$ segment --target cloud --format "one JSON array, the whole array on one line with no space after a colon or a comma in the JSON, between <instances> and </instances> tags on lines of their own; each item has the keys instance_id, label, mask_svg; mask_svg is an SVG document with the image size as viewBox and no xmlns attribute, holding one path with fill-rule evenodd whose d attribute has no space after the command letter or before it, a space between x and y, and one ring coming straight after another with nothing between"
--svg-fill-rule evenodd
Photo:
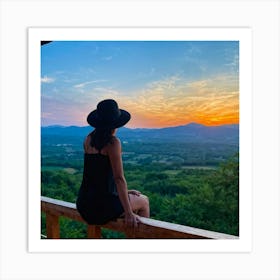
<instances>
[{"instance_id":1,"label":"cloud","mask_svg":"<svg viewBox=\"0 0 280 280\"><path fill-rule=\"evenodd\" d=\"M45 76L41 78L41 83L53 83L55 80L56 79L49 77Z\"/></svg>"},{"instance_id":2,"label":"cloud","mask_svg":"<svg viewBox=\"0 0 280 280\"><path fill-rule=\"evenodd\" d=\"M212 125L230 123L239 123L239 97L238 80L232 76L217 76L210 79L188 81L177 76L173 76L161 81L154 82L139 92L126 97L119 97L124 107L131 111L133 117L129 125L137 127L141 126L160 127L182 125L192 122L196 122L207 125Z\"/></svg>"},{"instance_id":3,"label":"cloud","mask_svg":"<svg viewBox=\"0 0 280 280\"><path fill-rule=\"evenodd\" d=\"M47 94L42 94L43 102L43 112L56 112L54 116L44 115L44 121L51 123L53 117L60 118L64 123L74 121L80 125L86 125L85 121L87 113L95 108L98 102L104 99L111 98L115 99L118 103L120 108L128 110L131 114L132 118L127 127L161 127L183 125L191 122L195 122L207 125L213 125L239 123L239 81L237 75L224 74L214 76L210 78L191 80L188 78L177 75L171 76L161 80L155 81L145 85L141 90L127 91L123 92L116 88L100 86L97 82L102 82L106 80L94 80L78 84L68 90L63 89L59 94L53 95L51 99ZM85 86L92 83L96 85L89 89ZM84 92L81 99L81 92Z\"/></svg>"},{"instance_id":4,"label":"cloud","mask_svg":"<svg viewBox=\"0 0 280 280\"><path fill-rule=\"evenodd\" d=\"M99 79L101 80L95 80L82 83L74 85L74 88L83 88L87 85L95 83L105 82L108 80L103 80Z\"/></svg>"}]
</instances>

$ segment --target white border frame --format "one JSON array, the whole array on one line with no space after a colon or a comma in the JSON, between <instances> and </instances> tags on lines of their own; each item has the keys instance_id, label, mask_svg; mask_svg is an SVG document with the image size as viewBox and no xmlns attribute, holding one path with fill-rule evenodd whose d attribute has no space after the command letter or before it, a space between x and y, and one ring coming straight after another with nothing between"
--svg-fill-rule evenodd
<instances>
[{"instance_id":1,"label":"white border frame","mask_svg":"<svg viewBox=\"0 0 280 280\"><path fill-rule=\"evenodd\" d=\"M279 93L280 59L279 55L280 43L280 4L278 0L171 0L135 0L127 1L111 0L94 1L62 0L58 1L42 0L35 1L25 0L0 0L0 79L0 128L1 132L0 181L0 279L11 280L19 279L38 280L64 279L71 280L81 279L88 280L97 279L108 280L155 279L162 280L177 279L216 280L235 279L262 280L280 280L280 217L279 184L280 152L279 148L280 138L280 98ZM77 27L112 26L145 26L248 27L252 28L253 64L253 187L253 223L252 249L250 253L234 253L140 254L136 253L126 254L86 254L28 253L27 248L27 204L27 141L27 114L28 110L27 99L27 28L32 26L42 27L73 26ZM23 138L21 147L17 150L19 134ZM18 166L16 177L14 171Z\"/></svg>"},{"instance_id":2,"label":"white border frame","mask_svg":"<svg viewBox=\"0 0 280 280\"><path fill-rule=\"evenodd\" d=\"M252 61L251 30L247 28L194 28L176 27L146 28L142 27L134 28L120 28L29 28L28 51L28 58L29 66L28 70L29 106L29 138L29 147L28 151L29 161L28 175L29 179L28 243L29 252L105 252L109 253L116 252L212 252L250 252L252 243L252 167L252 73ZM240 238L235 240L126 240L49 240L41 240L40 235L40 186L40 125L41 119L40 104L41 92L40 83L41 79L40 60L40 40L44 41L69 40L103 40L107 41L120 40L169 40L211 40L235 40L240 42L240 77L239 81L240 87L240 205Z\"/></svg>"}]
</instances>

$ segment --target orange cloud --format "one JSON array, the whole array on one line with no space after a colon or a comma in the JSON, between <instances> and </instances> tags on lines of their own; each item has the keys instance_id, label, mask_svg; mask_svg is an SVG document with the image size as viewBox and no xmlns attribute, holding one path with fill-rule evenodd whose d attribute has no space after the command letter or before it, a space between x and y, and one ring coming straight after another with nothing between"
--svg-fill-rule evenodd
<instances>
[{"instance_id":1,"label":"orange cloud","mask_svg":"<svg viewBox=\"0 0 280 280\"><path fill-rule=\"evenodd\" d=\"M181 125L186 124L191 122L195 122L207 125L217 125L239 123L239 97L238 82L237 78L230 76L222 76L211 79L190 82L174 77L170 79L153 83L143 90L133 94L134 97L128 96L124 97L120 96L119 99L120 107L125 108L132 113L132 118L128 125L130 127L161 127Z\"/></svg>"}]
</instances>

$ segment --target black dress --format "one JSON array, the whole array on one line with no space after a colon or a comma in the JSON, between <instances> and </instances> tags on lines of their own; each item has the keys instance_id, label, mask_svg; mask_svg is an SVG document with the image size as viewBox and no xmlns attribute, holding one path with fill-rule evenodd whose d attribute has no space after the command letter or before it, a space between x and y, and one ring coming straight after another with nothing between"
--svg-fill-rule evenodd
<instances>
[{"instance_id":1,"label":"black dress","mask_svg":"<svg viewBox=\"0 0 280 280\"><path fill-rule=\"evenodd\" d=\"M118 218L124 211L117 192L116 185L114 181L112 170L109 157L100 153L96 154L90 154L84 153L84 167L82 183L78 193L77 202L76 200L77 209L84 220L89 224L101 225L106 223L111 220Z\"/></svg>"}]
</instances>

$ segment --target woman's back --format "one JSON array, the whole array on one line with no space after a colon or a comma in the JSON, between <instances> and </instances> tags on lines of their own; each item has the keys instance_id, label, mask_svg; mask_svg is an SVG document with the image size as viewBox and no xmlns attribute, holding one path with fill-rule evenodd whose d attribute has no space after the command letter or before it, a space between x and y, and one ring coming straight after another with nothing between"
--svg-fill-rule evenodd
<instances>
[{"instance_id":1,"label":"woman's back","mask_svg":"<svg viewBox=\"0 0 280 280\"><path fill-rule=\"evenodd\" d=\"M84 153L84 167L82 187L86 190L91 190L93 194L100 195L105 195L116 194L116 188L114 180L111 166L110 161L108 156L100 153L96 153L90 154Z\"/></svg>"},{"instance_id":2,"label":"woman's back","mask_svg":"<svg viewBox=\"0 0 280 280\"><path fill-rule=\"evenodd\" d=\"M82 183L78 194L77 203L77 209L85 220L90 224L102 224L107 222L112 219L116 218L123 213L123 208L119 200L111 166L109 156L105 154L106 152L106 147L98 152L95 148L90 146L90 137L88 136L84 143L84 167Z\"/></svg>"}]
</instances>

